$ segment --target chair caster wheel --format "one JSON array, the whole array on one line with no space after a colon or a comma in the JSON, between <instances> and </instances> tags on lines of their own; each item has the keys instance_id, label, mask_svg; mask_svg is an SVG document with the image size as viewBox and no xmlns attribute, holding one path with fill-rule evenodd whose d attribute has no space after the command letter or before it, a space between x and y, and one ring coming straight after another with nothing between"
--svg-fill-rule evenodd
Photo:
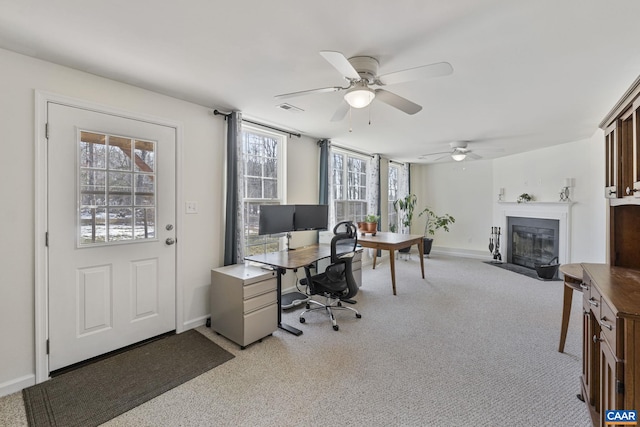
<instances>
[{"instance_id":1,"label":"chair caster wheel","mask_svg":"<svg viewBox=\"0 0 640 427\"><path fill-rule=\"evenodd\" d=\"M356 316L356 318L361 318L362 317L361 314L357 313Z\"/></svg>"},{"instance_id":2,"label":"chair caster wheel","mask_svg":"<svg viewBox=\"0 0 640 427\"><path fill-rule=\"evenodd\" d=\"M310 309L310 304L308 303L306 303L306 309Z\"/></svg>"},{"instance_id":3,"label":"chair caster wheel","mask_svg":"<svg viewBox=\"0 0 640 427\"><path fill-rule=\"evenodd\" d=\"M339 300L337 304L338 307L342 307L342 304Z\"/></svg>"},{"instance_id":4,"label":"chair caster wheel","mask_svg":"<svg viewBox=\"0 0 640 427\"><path fill-rule=\"evenodd\" d=\"M333 328L336 332L337 331L339 330L339 325L334 325Z\"/></svg>"},{"instance_id":5,"label":"chair caster wheel","mask_svg":"<svg viewBox=\"0 0 640 427\"><path fill-rule=\"evenodd\" d=\"M300 323L305 323L305 318L300 317L302 318L299 319Z\"/></svg>"}]
</instances>

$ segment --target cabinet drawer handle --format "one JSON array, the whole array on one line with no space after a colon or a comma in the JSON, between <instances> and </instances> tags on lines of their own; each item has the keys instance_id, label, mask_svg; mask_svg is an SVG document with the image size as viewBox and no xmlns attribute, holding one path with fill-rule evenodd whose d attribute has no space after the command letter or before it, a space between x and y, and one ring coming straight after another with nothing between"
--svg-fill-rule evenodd
<instances>
[{"instance_id":1,"label":"cabinet drawer handle","mask_svg":"<svg viewBox=\"0 0 640 427\"><path fill-rule=\"evenodd\" d=\"M600 320L599 323L601 326L611 331L613 329L612 325L609 324L604 321L607 318L604 318Z\"/></svg>"},{"instance_id":2,"label":"cabinet drawer handle","mask_svg":"<svg viewBox=\"0 0 640 427\"><path fill-rule=\"evenodd\" d=\"M585 285L587 284L582 283L579 285L582 290L588 290L589 288L589 286Z\"/></svg>"},{"instance_id":3,"label":"cabinet drawer handle","mask_svg":"<svg viewBox=\"0 0 640 427\"><path fill-rule=\"evenodd\" d=\"M603 340L599 338L595 335L594 334L592 339L594 343L597 343L603 341Z\"/></svg>"},{"instance_id":4,"label":"cabinet drawer handle","mask_svg":"<svg viewBox=\"0 0 640 427\"><path fill-rule=\"evenodd\" d=\"M608 194L610 194L608 195L616 194L616 190L609 190Z\"/></svg>"},{"instance_id":5,"label":"cabinet drawer handle","mask_svg":"<svg viewBox=\"0 0 640 427\"><path fill-rule=\"evenodd\" d=\"M598 303L592 296L590 299L589 297L588 303L593 306L596 307L598 307Z\"/></svg>"}]
</instances>

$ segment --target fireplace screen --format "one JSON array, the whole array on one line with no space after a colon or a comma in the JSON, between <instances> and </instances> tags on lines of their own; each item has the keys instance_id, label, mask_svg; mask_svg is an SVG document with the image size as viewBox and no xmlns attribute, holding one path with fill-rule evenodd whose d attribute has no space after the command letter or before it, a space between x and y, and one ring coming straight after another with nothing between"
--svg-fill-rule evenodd
<instances>
[{"instance_id":1,"label":"fireplace screen","mask_svg":"<svg viewBox=\"0 0 640 427\"><path fill-rule=\"evenodd\" d=\"M556 220L514 217L509 219L508 230L508 237L510 244L508 250L508 262L530 268L534 268L535 264L546 264L553 258L558 255L558 234L559 222Z\"/></svg>"}]
</instances>

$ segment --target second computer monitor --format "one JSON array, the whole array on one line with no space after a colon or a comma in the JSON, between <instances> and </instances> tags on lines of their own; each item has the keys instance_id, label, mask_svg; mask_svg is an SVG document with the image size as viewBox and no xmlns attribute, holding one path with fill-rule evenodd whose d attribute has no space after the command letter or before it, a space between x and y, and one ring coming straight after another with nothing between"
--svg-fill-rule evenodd
<instances>
[{"instance_id":1,"label":"second computer monitor","mask_svg":"<svg viewBox=\"0 0 640 427\"><path fill-rule=\"evenodd\" d=\"M294 216L294 230L323 230L328 228L328 205L295 205Z\"/></svg>"}]
</instances>

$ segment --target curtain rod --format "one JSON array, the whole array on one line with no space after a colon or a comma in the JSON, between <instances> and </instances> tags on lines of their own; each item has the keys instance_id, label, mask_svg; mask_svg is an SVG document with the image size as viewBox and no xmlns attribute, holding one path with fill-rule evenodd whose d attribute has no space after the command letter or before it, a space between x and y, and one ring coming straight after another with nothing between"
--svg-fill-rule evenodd
<instances>
[{"instance_id":1,"label":"curtain rod","mask_svg":"<svg viewBox=\"0 0 640 427\"><path fill-rule=\"evenodd\" d=\"M246 119L243 118L242 121L245 122L263 127L273 130L281 132L287 134L291 137L291 136L295 136L299 138L301 137L301 133L296 133L286 130L280 128L274 127L264 124ZM213 112L214 115L220 115L224 116L225 120L232 114L230 113L223 113L216 109Z\"/></svg>"},{"instance_id":2,"label":"curtain rod","mask_svg":"<svg viewBox=\"0 0 640 427\"><path fill-rule=\"evenodd\" d=\"M338 145L336 145L332 143L332 146L344 151L348 151L353 153L369 157L373 157L374 155L370 153L367 153L349 148Z\"/></svg>"}]
</instances>

